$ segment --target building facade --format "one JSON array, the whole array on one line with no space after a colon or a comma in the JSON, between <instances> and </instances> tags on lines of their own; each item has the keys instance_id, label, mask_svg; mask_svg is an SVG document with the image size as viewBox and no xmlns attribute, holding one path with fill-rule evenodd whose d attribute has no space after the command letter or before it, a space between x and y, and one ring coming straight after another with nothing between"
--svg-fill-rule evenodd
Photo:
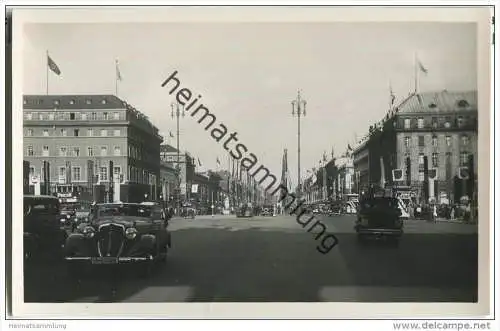
<instances>
[{"instance_id":1,"label":"building facade","mask_svg":"<svg viewBox=\"0 0 500 331\"><path fill-rule=\"evenodd\" d=\"M161 193L160 200L167 204L175 200L175 192L177 185L178 175L176 170L171 163L163 162L165 161L160 161L160 183Z\"/></svg>"},{"instance_id":2,"label":"building facade","mask_svg":"<svg viewBox=\"0 0 500 331\"><path fill-rule=\"evenodd\" d=\"M24 159L30 163L30 180L32 185L36 181L45 182L43 167L44 160L48 166L50 178L49 191L44 186L44 193L91 191L98 200L103 200L112 189L110 183L114 180L119 181L119 195L121 201L142 201L145 196L156 197L159 183L159 151L162 140L158 133L158 129L141 113L124 101L112 95L25 95L23 101Z\"/></svg>"},{"instance_id":3,"label":"building facade","mask_svg":"<svg viewBox=\"0 0 500 331\"><path fill-rule=\"evenodd\" d=\"M162 144L160 148L160 157L161 161L168 164L175 169L179 168L179 189L176 188L176 195L179 194L181 200L189 200L191 197L191 193L193 181L195 174L195 166L194 159L189 153L180 151L178 153L177 149L170 145L166 144ZM181 192L177 192L178 189Z\"/></svg>"},{"instance_id":4,"label":"building facade","mask_svg":"<svg viewBox=\"0 0 500 331\"><path fill-rule=\"evenodd\" d=\"M338 172L337 178L338 188L337 190L338 194L338 198L341 199L347 194L356 193L353 191L354 185L354 169L353 158L351 154L347 154L342 157L338 158L336 161Z\"/></svg>"},{"instance_id":5,"label":"building facade","mask_svg":"<svg viewBox=\"0 0 500 331\"><path fill-rule=\"evenodd\" d=\"M391 111L382 122L375 126L370 127L369 138L355 150L354 164L361 186L384 183L410 186L417 200L422 200L424 192L424 160L427 159L428 168L436 172L428 194L438 200L454 202L469 191L464 180L460 179L459 170L472 164L471 172L477 183L477 113L477 91L454 92L442 91L412 94ZM394 179L391 170L399 170L404 177ZM368 175L366 170L368 164Z\"/></svg>"}]
</instances>

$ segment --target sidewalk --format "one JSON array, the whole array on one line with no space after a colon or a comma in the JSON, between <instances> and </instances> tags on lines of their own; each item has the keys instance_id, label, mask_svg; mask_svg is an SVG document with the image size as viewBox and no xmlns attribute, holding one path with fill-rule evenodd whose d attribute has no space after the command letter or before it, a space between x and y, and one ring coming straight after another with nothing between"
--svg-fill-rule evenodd
<instances>
[{"instance_id":1,"label":"sidewalk","mask_svg":"<svg viewBox=\"0 0 500 331\"><path fill-rule=\"evenodd\" d=\"M203 219L213 219L232 218L236 218L236 215L232 214L226 215L219 214L215 214L212 218L212 215L196 215L194 219L194 220L198 219L202 220ZM178 216L173 216L171 219L171 221L183 220L191 220L191 218L190 217L186 218Z\"/></svg>"},{"instance_id":2,"label":"sidewalk","mask_svg":"<svg viewBox=\"0 0 500 331\"><path fill-rule=\"evenodd\" d=\"M462 224L477 225L477 221L468 223L464 221L461 219L453 219L453 220L445 218L438 218L440 217L436 218L436 222L451 223ZM415 221L429 222L429 221L425 219L421 219L411 218L409 219Z\"/></svg>"}]
</instances>

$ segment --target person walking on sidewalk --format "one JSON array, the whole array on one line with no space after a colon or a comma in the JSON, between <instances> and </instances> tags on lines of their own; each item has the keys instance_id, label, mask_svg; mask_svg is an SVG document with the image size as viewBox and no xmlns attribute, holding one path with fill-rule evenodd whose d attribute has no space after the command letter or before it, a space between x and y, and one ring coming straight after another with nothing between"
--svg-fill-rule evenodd
<instances>
[{"instance_id":1,"label":"person walking on sidewalk","mask_svg":"<svg viewBox=\"0 0 500 331\"><path fill-rule=\"evenodd\" d=\"M455 220L455 205L451 205L450 220L453 220L451 221Z\"/></svg>"}]
</instances>

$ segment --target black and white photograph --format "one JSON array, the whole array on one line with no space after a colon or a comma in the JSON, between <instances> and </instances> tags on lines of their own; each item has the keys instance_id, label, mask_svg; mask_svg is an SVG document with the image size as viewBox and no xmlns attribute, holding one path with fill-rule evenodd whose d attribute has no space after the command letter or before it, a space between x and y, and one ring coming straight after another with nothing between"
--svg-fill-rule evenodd
<instances>
[{"instance_id":1,"label":"black and white photograph","mask_svg":"<svg viewBox=\"0 0 500 331\"><path fill-rule=\"evenodd\" d=\"M441 304L457 304L456 314L487 314L490 294L490 163L490 82L491 10L487 8L450 9L373 8L373 15L328 8L216 8L174 7L153 9L73 9L15 9L13 68L13 177L20 179L13 183L13 234L12 262L17 286L12 299L23 305L82 304L82 311L100 313L99 303L112 304L118 312L122 304L193 304L252 303L257 304L284 303L391 304L383 310L388 316L411 304L430 314Z\"/></svg>"}]
</instances>

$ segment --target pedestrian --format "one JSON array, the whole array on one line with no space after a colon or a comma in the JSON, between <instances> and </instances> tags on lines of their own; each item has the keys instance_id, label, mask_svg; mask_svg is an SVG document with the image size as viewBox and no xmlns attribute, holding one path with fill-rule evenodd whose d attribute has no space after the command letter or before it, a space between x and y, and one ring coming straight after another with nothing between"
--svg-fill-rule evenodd
<instances>
[{"instance_id":1,"label":"pedestrian","mask_svg":"<svg viewBox=\"0 0 500 331\"><path fill-rule=\"evenodd\" d=\"M433 219L436 224L437 220L437 209L436 204L433 204L433 212L432 210L433 215Z\"/></svg>"},{"instance_id":2,"label":"pedestrian","mask_svg":"<svg viewBox=\"0 0 500 331\"><path fill-rule=\"evenodd\" d=\"M453 220L455 219L455 205L453 205L451 206L450 219Z\"/></svg>"}]
</instances>

